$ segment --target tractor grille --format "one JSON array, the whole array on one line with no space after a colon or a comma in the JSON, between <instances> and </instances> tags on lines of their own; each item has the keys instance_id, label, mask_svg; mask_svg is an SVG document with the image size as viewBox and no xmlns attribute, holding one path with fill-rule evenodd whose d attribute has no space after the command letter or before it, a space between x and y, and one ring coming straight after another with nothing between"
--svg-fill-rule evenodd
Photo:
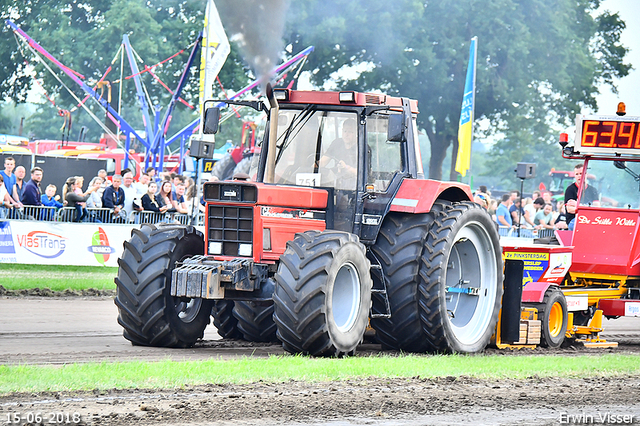
<instances>
[{"instance_id":1,"label":"tractor grille","mask_svg":"<svg viewBox=\"0 0 640 426\"><path fill-rule=\"evenodd\" d=\"M208 218L209 222L209 242L222 242L222 255L229 256L238 256L239 244L253 244L253 208L246 207L217 206L213 205L209 207Z\"/></svg>"}]
</instances>

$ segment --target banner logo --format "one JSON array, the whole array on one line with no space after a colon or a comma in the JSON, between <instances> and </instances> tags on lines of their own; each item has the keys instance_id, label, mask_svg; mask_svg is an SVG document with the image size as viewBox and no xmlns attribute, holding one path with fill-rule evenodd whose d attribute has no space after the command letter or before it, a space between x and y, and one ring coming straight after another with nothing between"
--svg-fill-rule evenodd
<instances>
[{"instance_id":1,"label":"banner logo","mask_svg":"<svg viewBox=\"0 0 640 426\"><path fill-rule=\"evenodd\" d=\"M23 248L31 253L44 258L49 258L49 259L58 257L64 253L68 238L55 234L43 231L32 231L25 235L16 235L19 246Z\"/></svg>"},{"instance_id":2,"label":"banner logo","mask_svg":"<svg viewBox=\"0 0 640 426\"><path fill-rule=\"evenodd\" d=\"M93 253L97 261L103 266L109 259L111 254L115 252L115 248L111 247L109 243L107 235L103 228L99 227L97 231L93 234L92 239L92 246L87 247L88 251Z\"/></svg>"},{"instance_id":3,"label":"banner logo","mask_svg":"<svg viewBox=\"0 0 640 426\"><path fill-rule=\"evenodd\" d=\"M2 221L0 224L0 254L15 254L15 249L12 234L10 223L9 221Z\"/></svg>"}]
</instances>

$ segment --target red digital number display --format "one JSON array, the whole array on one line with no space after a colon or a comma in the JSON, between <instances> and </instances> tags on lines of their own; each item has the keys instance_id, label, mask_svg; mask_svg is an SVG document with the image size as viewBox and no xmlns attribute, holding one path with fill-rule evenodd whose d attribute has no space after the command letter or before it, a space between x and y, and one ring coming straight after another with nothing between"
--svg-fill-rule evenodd
<instances>
[{"instance_id":1,"label":"red digital number display","mask_svg":"<svg viewBox=\"0 0 640 426\"><path fill-rule=\"evenodd\" d=\"M626 149L640 149L640 123L636 122L598 120L584 120L582 123L582 130L581 147L587 148Z\"/></svg>"}]
</instances>

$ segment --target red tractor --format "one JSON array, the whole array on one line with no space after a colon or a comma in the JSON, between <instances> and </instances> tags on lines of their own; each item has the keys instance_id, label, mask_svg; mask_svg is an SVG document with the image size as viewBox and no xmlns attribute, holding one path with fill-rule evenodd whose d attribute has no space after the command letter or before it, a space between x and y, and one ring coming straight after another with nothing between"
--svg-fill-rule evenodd
<instances>
[{"instance_id":1,"label":"red tractor","mask_svg":"<svg viewBox=\"0 0 640 426\"><path fill-rule=\"evenodd\" d=\"M370 93L275 90L267 88L267 101L217 101L250 107L267 115L267 126L252 181L231 180L205 183L206 217L204 235L193 227L176 225L157 226L143 225L125 245L118 273L116 303L125 338L134 344L169 347L189 347L202 337L211 315L221 337L241 337L254 341L281 340L285 351L320 356L340 356L354 353L369 323L384 346L412 352L477 352L485 348L495 330L503 293L503 264L496 225L485 210L473 202L469 186L453 182L441 182L424 179L416 125L417 101ZM203 108L203 133L209 136L218 130L220 108Z\"/></svg>"}]
</instances>

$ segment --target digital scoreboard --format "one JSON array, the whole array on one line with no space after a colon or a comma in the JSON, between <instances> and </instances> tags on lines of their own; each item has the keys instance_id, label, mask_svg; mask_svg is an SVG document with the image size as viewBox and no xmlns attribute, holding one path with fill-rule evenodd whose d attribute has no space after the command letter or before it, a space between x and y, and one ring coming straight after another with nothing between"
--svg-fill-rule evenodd
<instances>
[{"instance_id":1,"label":"digital scoreboard","mask_svg":"<svg viewBox=\"0 0 640 426\"><path fill-rule=\"evenodd\" d=\"M583 116L579 115L576 120L576 131L575 150L583 154L627 154L640 155L640 117L620 116L601 116L597 115Z\"/></svg>"}]
</instances>

